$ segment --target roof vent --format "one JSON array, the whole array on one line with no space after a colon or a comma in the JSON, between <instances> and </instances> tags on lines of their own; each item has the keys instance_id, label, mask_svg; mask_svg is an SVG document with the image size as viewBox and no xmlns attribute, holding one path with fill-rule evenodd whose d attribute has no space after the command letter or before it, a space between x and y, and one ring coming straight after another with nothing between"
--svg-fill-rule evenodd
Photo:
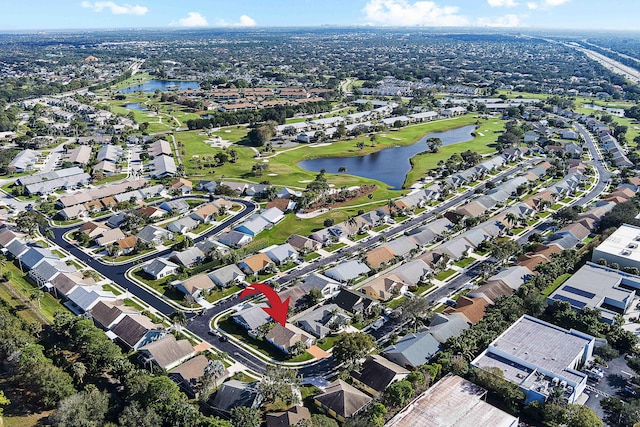
<instances>
[{"instance_id":1,"label":"roof vent","mask_svg":"<svg viewBox=\"0 0 640 427\"><path fill-rule=\"evenodd\" d=\"M622 254L620 255L627 256L631 255L631 251L629 250L624 250L620 253Z\"/></svg>"},{"instance_id":2,"label":"roof vent","mask_svg":"<svg viewBox=\"0 0 640 427\"><path fill-rule=\"evenodd\" d=\"M627 248L634 249L638 248L638 244L634 243L630 243L627 247Z\"/></svg>"}]
</instances>

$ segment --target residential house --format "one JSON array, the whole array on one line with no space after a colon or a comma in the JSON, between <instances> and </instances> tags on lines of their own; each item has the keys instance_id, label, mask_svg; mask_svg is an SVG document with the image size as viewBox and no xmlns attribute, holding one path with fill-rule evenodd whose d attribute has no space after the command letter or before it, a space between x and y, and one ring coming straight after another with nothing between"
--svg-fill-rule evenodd
<instances>
[{"instance_id":1,"label":"residential house","mask_svg":"<svg viewBox=\"0 0 640 427\"><path fill-rule=\"evenodd\" d=\"M192 182L184 178L179 178L174 181L170 185L169 189L171 193L179 193L183 195L187 195L191 194L193 187Z\"/></svg>"},{"instance_id":2,"label":"residential house","mask_svg":"<svg viewBox=\"0 0 640 427\"><path fill-rule=\"evenodd\" d=\"M298 259L298 253L290 244L286 243L275 247L265 252L266 255L277 265L283 265Z\"/></svg>"},{"instance_id":3,"label":"residential house","mask_svg":"<svg viewBox=\"0 0 640 427\"><path fill-rule=\"evenodd\" d=\"M110 254L113 256L119 256L126 255L131 253L135 250L138 240L136 236L129 236L122 239L117 240L110 249Z\"/></svg>"},{"instance_id":4,"label":"residential house","mask_svg":"<svg viewBox=\"0 0 640 427\"><path fill-rule=\"evenodd\" d=\"M147 206L142 208L138 209L138 213L139 212L147 217L151 220L158 220L168 215L169 213L163 209L153 206Z\"/></svg>"},{"instance_id":5,"label":"residential house","mask_svg":"<svg viewBox=\"0 0 640 427\"><path fill-rule=\"evenodd\" d=\"M168 373L169 378L177 384L189 397L194 398L199 396L200 392L199 386L202 378L206 373L212 370L215 362L210 360L206 356L201 354L189 360L170 370ZM223 369L219 376L214 379L221 382L230 375L227 370Z\"/></svg>"},{"instance_id":6,"label":"residential house","mask_svg":"<svg viewBox=\"0 0 640 427\"><path fill-rule=\"evenodd\" d=\"M389 274L376 278L369 282L360 289L366 296L382 301L386 301L394 297L398 296L407 291L409 284L403 281L400 277L395 274Z\"/></svg>"},{"instance_id":7,"label":"residential house","mask_svg":"<svg viewBox=\"0 0 640 427\"><path fill-rule=\"evenodd\" d=\"M451 307L446 308L442 313L449 314L462 314L474 325L480 321L484 315L486 308L489 304L484 298L470 298L462 295L456 302L455 308Z\"/></svg>"},{"instance_id":8,"label":"residential house","mask_svg":"<svg viewBox=\"0 0 640 427\"><path fill-rule=\"evenodd\" d=\"M153 225L146 225L136 236L139 240L145 243L155 246L159 246L164 244L168 240L172 240L174 236L172 232L166 229Z\"/></svg>"},{"instance_id":9,"label":"residential house","mask_svg":"<svg viewBox=\"0 0 640 427\"><path fill-rule=\"evenodd\" d=\"M124 316L116 326L112 328L112 332L117 336L119 340L133 350L137 350L141 347L160 338L166 334L164 327L159 324L155 324L147 317L141 314L129 314Z\"/></svg>"},{"instance_id":10,"label":"residential house","mask_svg":"<svg viewBox=\"0 0 640 427\"><path fill-rule=\"evenodd\" d=\"M303 406L297 405L284 412L275 412L266 414L266 427L287 427L300 425L304 422L311 423L311 415L308 409Z\"/></svg>"},{"instance_id":11,"label":"residential house","mask_svg":"<svg viewBox=\"0 0 640 427\"><path fill-rule=\"evenodd\" d=\"M262 231L270 227L272 224L261 216L256 216L244 222L235 227L234 230L248 235L254 237Z\"/></svg>"},{"instance_id":12,"label":"residential house","mask_svg":"<svg viewBox=\"0 0 640 427\"><path fill-rule=\"evenodd\" d=\"M222 384L216 393L211 403L211 407L218 413L228 418L232 409L236 407L255 407L259 406L260 402L258 395L258 382L247 383L236 380L229 380Z\"/></svg>"},{"instance_id":13,"label":"residential house","mask_svg":"<svg viewBox=\"0 0 640 427\"><path fill-rule=\"evenodd\" d=\"M298 312L307 307L309 301L308 297L308 293L305 289L300 286L292 286L283 291L277 293L282 301L289 299L289 307L296 312Z\"/></svg>"},{"instance_id":14,"label":"residential house","mask_svg":"<svg viewBox=\"0 0 640 427\"><path fill-rule=\"evenodd\" d=\"M315 339L311 336L299 328L293 325L288 323L283 326L277 322L265 337L265 340L269 342L284 353L289 354L292 347L294 347L298 342L302 342L307 349L314 343Z\"/></svg>"},{"instance_id":15,"label":"residential house","mask_svg":"<svg viewBox=\"0 0 640 427\"><path fill-rule=\"evenodd\" d=\"M323 338L333 331L337 331L349 323L350 319L348 315L341 310L336 304L329 304L318 308L306 313L297 320L297 326L319 338Z\"/></svg>"},{"instance_id":16,"label":"residential house","mask_svg":"<svg viewBox=\"0 0 640 427\"><path fill-rule=\"evenodd\" d=\"M195 298L200 298L204 292L206 292L212 289L216 286L207 275L203 273L188 278L182 281L178 281L174 282L177 289L184 293L184 294L193 296Z\"/></svg>"},{"instance_id":17,"label":"residential house","mask_svg":"<svg viewBox=\"0 0 640 427\"><path fill-rule=\"evenodd\" d=\"M88 312L96 326L104 330L110 330L127 315L131 314L135 314L139 311L133 307L126 306L123 300L117 300L113 301L100 301L91 308Z\"/></svg>"},{"instance_id":18,"label":"residential house","mask_svg":"<svg viewBox=\"0 0 640 427\"><path fill-rule=\"evenodd\" d=\"M342 422L365 409L372 399L367 395L342 380L336 380L327 387L324 392L314 397L314 403L319 407L323 408L331 416Z\"/></svg>"},{"instance_id":19,"label":"residential house","mask_svg":"<svg viewBox=\"0 0 640 427\"><path fill-rule=\"evenodd\" d=\"M309 292L313 289L318 289L322 294L324 298L328 298L334 295L341 289L341 284L325 276L316 273L312 273L304 279L304 280L299 286L303 288L305 291Z\"/></svg>"},{"instance_id":20,"label":"residential house","mask_svg":"<svg viewBox=\"0 0 640 427\"><path fill-rule=\"evenodd\" d=\"M526 282L533 277L533 273L529 268L521 266L513 266L507 268L492 276L487 280L487 284L490 284L494 282L500 282L508 286L515 291L519 289Z\"/></svg>"},{"instance_id":21,"label":"residential house","mask_svg":"<svg viewBox=\"0 0 640 427\"><path fill-rule=\"evenodd\" d=\"M64 305L76 314L82 314L90 311L99 301L115 301L117 298L113 293L104 291L102 287L97 285L92 286L75 286L66 296L68 300Z\"/></svg>"},{"instance_id":22,"label":"residential house","mask_svg":"<svg viewBox=\"0 0 640 427\"><path fill-rule=\"evenodd\" d=\"M222 234L218 238L218 242L230 247L235 248L239 248L245 246L252 241L252 236L243 233L238 231L230 231Z\"/></svg>"},{"instance_id":23,"label":"residential house","mask_svg":"<svg viewBox=\"0 0 640 427\"><path fill-rule=\"evenodd\" d=\"M257 275L263 272L270 270L273 266L273 261L264 253L258 253L248 257L238 262L238 267L244 272L248 275Z\"/></svg>"},{"instance_id":24,"label":"residential house","mask_svg":"<svg viewBox=\"0 0 640 427\"><path fill-rule=\"evenodd\" d=\"M99 247L105 247L122 239L126 237L120 228L116 228L105 231L98 238L94 239L96 243Z\"/></svg>"},{"instance_id":25,"label":"residential house","mask_svg":"<svg viewBox=\"0 0 640 427\"><path fill-rule=\"evenodd\" d=\"M155 258L152 262L147 264L143 267L143 271L155 280L157 280L176 274L180 266L166 259L162 258Z\"/></svg>"},{"instance_id":26,"label":"residential house","mask_svg":"<svg viewBox=\"0 0 640 427\"><path fill-rule=\"evenodd\" d=\"M156 366L164 370L169 370L179 365L195 355L194 348L187 339L177 340L173 334L168 334L157 340L140 347L139 350L139 358L145 367L152 366Z\"/></svg>"},{"instance_id":27,"label":"residential house","mask_svg":"<svg viewBox=\"0 0 640 427\"><path fill-rule=\"evenodd\" d=\"M266 323L270 323L272 320L271 316L269 315L262 309L268 306L264 304L253 305L251 304L245 304L245 307L231 316L232 320L246 330L247 330L250 335L254 335L257 328Z\"/></svg>"},{"instance_id":28,"label":"residential house","mask_svg":"<svg viewBox=\"0 0 640 427\"><path fill-rule=\"evenodd\" d=\"M173 214L179 214L187 212L190 208L188 203L183 199L174 199L167 201L163 202L159 207L164 210L172 213Z\"/></svg>"},{"instance_id":29,"label":"residential house","mask_svg":"<svg viewBox=\"0 0 640 427\"><path fill-rule=\"evenodd\" d=\"M19 257L19 263L21 264L21 268L28 270L35 268L38 264L46 260L56 261L59 260L59 256L55 255L49 249L45 248L35 247L31 247Z\"/></svg>"},{"instance_id":30,"label":"residential house","mask_svg":"<svg viewBox=\"0 0 640 427\"><path fill-rule=\"evenodd\" d=\"M332 302L342 309L354 314L360 313L361 314L367 314L372 306L377 302L361 293L344 288L343 287L337 295L332 298Z\"/></svg>"},{"instance_id":31,"label":"residential house","mask_svg":"<svg viewBox=\"0 0 640 427\"><path fill-rule=\"evenodd\" d=\"M337 281L343 283L353 280L355 280L362 275L369 273L370 269L365 264L358 260L351 260L349 261L344 261L336 266L325 271L324 274L328 277Z\"/></svg>"},{"instance_id":32,"label":"residential house","mask_svg":"<svg viewBox=\"0 0 640 427\"><path fill-rule=\"evenodd\" d=\"M401 366L409 368L415 368L429 362L429 360L440 350L440 344L429 332L422 332L420 333L411 333L399 339L397 343L384 349L382 353L385 358Z\"/></svg>"},{"instance_id":33,"label":"residential house","mask_svg":"<svg viewBox=\"0 0 640 427\"><path fill-rule=\"evenodd\" d=\"M176 233L184 234L198 227L198 222L192 218L187 216L176 220L172 222L167 225L167 230Z\"/></svg>"},{"instance_id":34,"label":"residential house","mask_svg":"<svg viewBox=\"0 0 640 427\"><path fill-rule=\"evenodd\" d=\"M233 286L233 284L244 282L246 277L244 272L234 264L232 264L213 271L208 274L209 279L219 287L228 287Z\"/></svg>"},{"instance_id":35,"label":"residential house","mask_svg":"<svg viewBox=\"0 0 640 427\"><path fill-rule=\"evenodd\" d=\"M360 370L350 372L355 384L367 393L373 396L380 395L390 385L395 382L400 381L407 377L411 371L386 359L379 355L373 355L368 357Z\"/></svg>"},{"instance_id":36,"label":"residential house","mask_svg":"<svg viewBox=\"0 0 640 427\"><path fill-rule=\"evenodd\" d=\"M151 175L155 178L160 179L168 177L175 176L178 171L173 157L162 154L158 156L153 159L153 166Z\"/></svg>"},{"instance_id":37,"label":"residential house","mask_svg":"<svg viewBox=\"0 0 640 427\"><path fill-rule=\"evenodd\" d=\"M392 264L396 257L392 250L386 246L380 246L375 248L368 251L365 255L365 262L368 267L375 270L386 267L388 265Z\"/></svg>"},{"instance_id":38,"label":"residential house","mask_svg":"<svg viewBox=\"0 0 640 427\"><path fill-rule=\"evenodd\" d=\"M199 222L207 224L215 220L216 216L219 211L217 207L212 204L205 204L194 211L190 216L193 219Z\"/></svg>"},{"instance_id":39,"label":"residential house","mask_svg":"<svg viewBox=\"0 0 640 427\"><path fill-rule=\"evenodd\" d=\"M289 244L299 252L302 253L312 252L317 250L321 248L321 246L318 242L314 240L300 235L294 234L287 239L287 243Z\"/></svg>"},{"instance_id":40,"label":"residential house","mask_svg":"<svg viewBox=\"0 0 640 427\"><path fill-rule=\"evenodd\" d=\"M468 318L462 314L449 314L435 313L430 320L428 331L436 340L442 344L446 342L449 338L458 336L472 325Z\"/></svg>"}]
</instances>

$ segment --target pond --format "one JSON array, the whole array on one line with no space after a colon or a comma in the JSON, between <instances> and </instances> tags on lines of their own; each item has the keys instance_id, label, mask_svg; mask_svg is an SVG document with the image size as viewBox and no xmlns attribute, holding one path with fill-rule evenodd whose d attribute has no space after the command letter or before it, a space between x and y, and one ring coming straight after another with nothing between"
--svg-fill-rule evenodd
<instances>
[{"instance_id":1,"label":"pond","mask_svg":"<svg viewBox=\"0 0 640 427\"><path fill-rule=\"evenodd\" d=\"M149 93L154 92L158 89L162 91L195 89L199 89L200 83L196 81L185 81L163 80L150 80L145 83L125 88L118 92L126 94L129 93L133 93L141 90L141 91Z\"/></svg>"},{"instance_id":2,"label":"pond","mask_svg":"<svg viewBox=\"0 0 640 427\"><path fill-rule=\"evenodd\" d=\"M138 102L134 103L132 103L124 104L123 107L128 109L142 111L147 111L149 110Z\"/></svg>"},{"instance_id":3,"label":"pond","mask_svg":"<svg viewBox=\"0 0 640 427\"><path fill-rule=\"evenodd\" d=\"M429 138L440 138L444 146L470 141L474 138L473 133L476 127L474 125L470 125L442 132L428 134L412 145L387 148L371 154L353 157L320 158L299 162L298 166L309 171L318 172L323 169L328 173L338 173L339 168L346 167L348 174L379 180L391 186L395 189L401 189L407 174L411 169L410 159L417 154L428 151L425 141Z\"/></svg>"}]
</instances>

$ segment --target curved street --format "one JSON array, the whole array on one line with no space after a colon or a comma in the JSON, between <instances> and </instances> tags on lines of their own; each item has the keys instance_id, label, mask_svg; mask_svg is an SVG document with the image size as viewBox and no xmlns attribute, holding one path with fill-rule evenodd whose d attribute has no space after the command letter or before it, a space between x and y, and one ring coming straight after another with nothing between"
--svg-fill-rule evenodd
<instances>
[{"instance_id":1,"label":"curved street","mask_svg":"<svg viewBox=\"0 0 640 427\"><path fill-rule=\"evenodd\" d=\"M80 226L78 225L65 228L53 228L54 242L103 275L121 286L160 312L168 316L176 309L162 298L127 278L125 272L140 262L167 255L171 249L147 255L136 261L118 265L109 265L98 261L74 245L64 240L63 235ZM217 349L256 373L263 373L268 363L263 359L229 341L221 341L210 334L210 323L212 318L229 309L238 303L237 296L232 296L199 313L188 313L186 329ZM459 195L427 212L407 220L390 230L384 231L379 235L360 242L351 247L348 255L338 252L284 275L277 280L279 284L283 285L327 265L348 257L360 250L377 244L383 237L390 238L428 221L466 200L478 190L484 189L484 184ZM580 124L575 125L584 139L593 159L590 163L598 172L596 186L575 203L583 206L590 202L603 192L611 176L607 170L591 136ZM482 271L483 264L495 263L495 259L490 258L482 262L477 263L449 283L429 294L426 298L431 302L435 302L462 288ZM252 214L258 208L254 203L241 199L231 199L245 207L243 211L194 240L198 241L221 232L231 224ZM336 366L333 356L301 367L297 370L305 377L324 376ZM497 183L520 172L535 160L531 159L488 180ZM385 326L374 332L374 337L380 339L392 332L399 325L388 322ZM550 220L546 220L517 239L519 243L525 242L531 233L543 231L548 227Z\"/></svg>"}]
</instances>

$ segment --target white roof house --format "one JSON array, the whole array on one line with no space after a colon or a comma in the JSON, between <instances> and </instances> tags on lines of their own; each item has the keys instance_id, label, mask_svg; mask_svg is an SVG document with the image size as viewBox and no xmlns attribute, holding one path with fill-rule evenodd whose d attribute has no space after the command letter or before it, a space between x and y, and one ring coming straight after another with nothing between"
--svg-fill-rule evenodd
<instances>
[{"instance_id":1,"label":"white roof house","mask_svg":"<svg viewBox=\"0 0 640 427\"><path fill-rule=\"evenodd\" d=\"M633 267L640 268L640 227L625 224L621 226L593 251L592 261L596 262L600 259L606 260L609 265L616 263L621 267Z\"/></svg>"}]
</instances>

